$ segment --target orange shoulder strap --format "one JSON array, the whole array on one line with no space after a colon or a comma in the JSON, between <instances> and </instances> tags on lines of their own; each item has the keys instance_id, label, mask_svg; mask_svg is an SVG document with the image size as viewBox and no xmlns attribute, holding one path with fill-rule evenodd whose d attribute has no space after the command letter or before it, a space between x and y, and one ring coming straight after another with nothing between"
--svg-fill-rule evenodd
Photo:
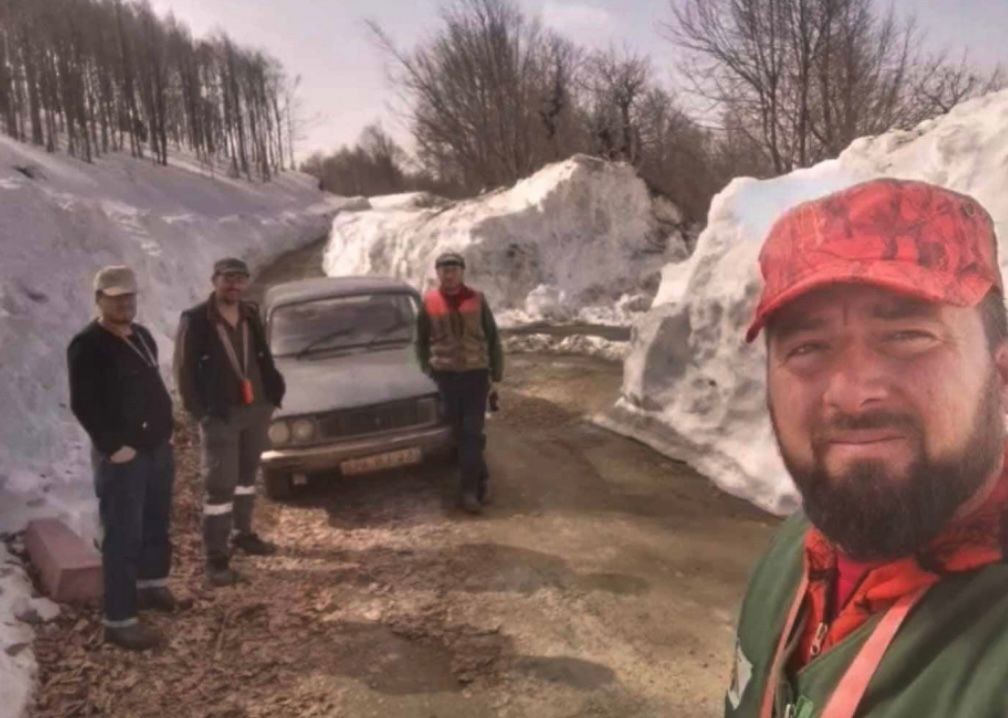
<instances>
[{"instance_id":1,"label":"orange shoulder strap","mask_svg":"<svg viewBox=\"0 0 1008 718\"><path fill-rule=\"evenodd\" d=\"M774 699L776 692L779 676L783 666L785 649L788 640L793 631L809 585L809 580L807 566L803 566L803 575L791 607L777 646L767 679L760 711L760 718L773 718Z\"/></svg>"},{"instance_id":2,"label":"orange shoulder strap","mask_svg":"<svg viewBox=\"0 0 1008 718\"><path fill-rule=\"evenodd\" d=\"M930 584L922 587L915 592L903 596L888 610L860 650L830 698L820 718L853 718L861 700L886 651L911 610L930 588Z\"/></svg>"}]
</instances>

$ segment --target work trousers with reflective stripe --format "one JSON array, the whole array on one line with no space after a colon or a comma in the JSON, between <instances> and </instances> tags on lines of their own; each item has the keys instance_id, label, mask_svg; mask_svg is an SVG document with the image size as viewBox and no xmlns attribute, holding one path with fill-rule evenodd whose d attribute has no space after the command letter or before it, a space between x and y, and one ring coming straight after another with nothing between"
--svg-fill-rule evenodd
<instances>
[{"instance_id":1,"label":"work trousers with reflective stripe","mask_svg":"<svg viewBox=\"0 0 1008 718\"><path fill-rule=\"evenodd\" d=\"M226 562L230 554L228 543L233 529L238 533L251 533L255 494L255 481L262 451L266 448L268 426L273 410L273 405L258 403L252 405L232 408L227 419L209 417L200 422L202 450L202 473L204 484L204 509L203 532L207 560L211 562Z\"/></svg>"},{"instance_id":2,"label":"work trousers with reflective stripe","mask_svg":"<svg viewBox=\"0 0 1008 718\"><path fill-rule=\"evenodd\" d=\"M485 493L488 479L488 471L484 456L486 441L484 432L487 401L490 385L489 373L486 369L460 372L435 371L434 378L439 388L445 411L446 419L453 430L457 443L461 494L482 498Z\"/></svg>"},{"instance_id":3,"label":"work trousers with reflective stripe","mask_svg":"<svg viewBox=\"0 0 1008 718\"><path fill-rule=\"evenodd\" d=\"M173 450L170 444L166 441L152 451L139 451L134 459L125 463L113 463L95 450L92 454L95 491L98 498L102 535L101 547L104 595L104 623L111 626L125 626L137 621L137 588L165 585L170 568L172 549L169 534L174 469Z\"/></svg>"}]
</instances>

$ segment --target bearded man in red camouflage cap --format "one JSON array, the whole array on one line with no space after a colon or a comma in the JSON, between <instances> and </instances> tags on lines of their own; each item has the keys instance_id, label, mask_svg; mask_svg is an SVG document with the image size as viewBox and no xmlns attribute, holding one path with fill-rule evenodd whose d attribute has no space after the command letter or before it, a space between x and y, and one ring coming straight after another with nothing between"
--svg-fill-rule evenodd
<instances>
[{"instance_id":1,"label":"bearded man in red camouflage cap","mask_svg":"<svg viewBox=\"0 0 1008 718\"><path fill-rule=\"evenodd\" d=\"M726 700L726 716L762 718L1008 717L1008 478L1005 471L1005 411L1008 404L1008 331L993 221L973 198L920 182L879 179L794 207L771 228L759 259L765 285L747 340L766 330L768 405L781 455L803 498L803 512L788 520L752 578L741 613L733 676Z\"/></svg>"}]
</instances>

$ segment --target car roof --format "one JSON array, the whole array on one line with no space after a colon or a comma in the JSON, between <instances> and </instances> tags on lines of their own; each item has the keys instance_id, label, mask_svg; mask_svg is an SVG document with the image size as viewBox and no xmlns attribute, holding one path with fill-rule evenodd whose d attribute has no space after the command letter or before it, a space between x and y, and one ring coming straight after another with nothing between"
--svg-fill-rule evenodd
<instances>
[{"instance_id":1,"label":"car roof","mask_svg":"<svg viewBox=\"0 0 1008 718\"><path fill-rule=\"evenodd\" d=\"M266 292L263 304L267 310L276 306L325 297L333 297L372 293L395 293L406 292L417 295L417 290L403 280L388 277L366 276L348 276L344 277L327 277L299 280L275 285Z\"/></svg>"}]
</instances>

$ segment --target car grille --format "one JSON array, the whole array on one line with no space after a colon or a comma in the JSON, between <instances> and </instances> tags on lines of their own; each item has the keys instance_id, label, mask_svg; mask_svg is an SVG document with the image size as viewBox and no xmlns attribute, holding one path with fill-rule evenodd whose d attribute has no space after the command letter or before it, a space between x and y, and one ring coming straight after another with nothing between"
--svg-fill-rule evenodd
<instances>
[{"instance_id":1,"label":"car grille","mask_svg":"<svg viewBox=\"0 0 1008 718\"><path fill-rule=\"evenodd\" d=\"M408 400L332 412L318 416L319 432L323 438L340 438L360 436L432 423L436 418L430 408L437 406L430 400L413 400Z\"/></svg>"}]
</instances>

